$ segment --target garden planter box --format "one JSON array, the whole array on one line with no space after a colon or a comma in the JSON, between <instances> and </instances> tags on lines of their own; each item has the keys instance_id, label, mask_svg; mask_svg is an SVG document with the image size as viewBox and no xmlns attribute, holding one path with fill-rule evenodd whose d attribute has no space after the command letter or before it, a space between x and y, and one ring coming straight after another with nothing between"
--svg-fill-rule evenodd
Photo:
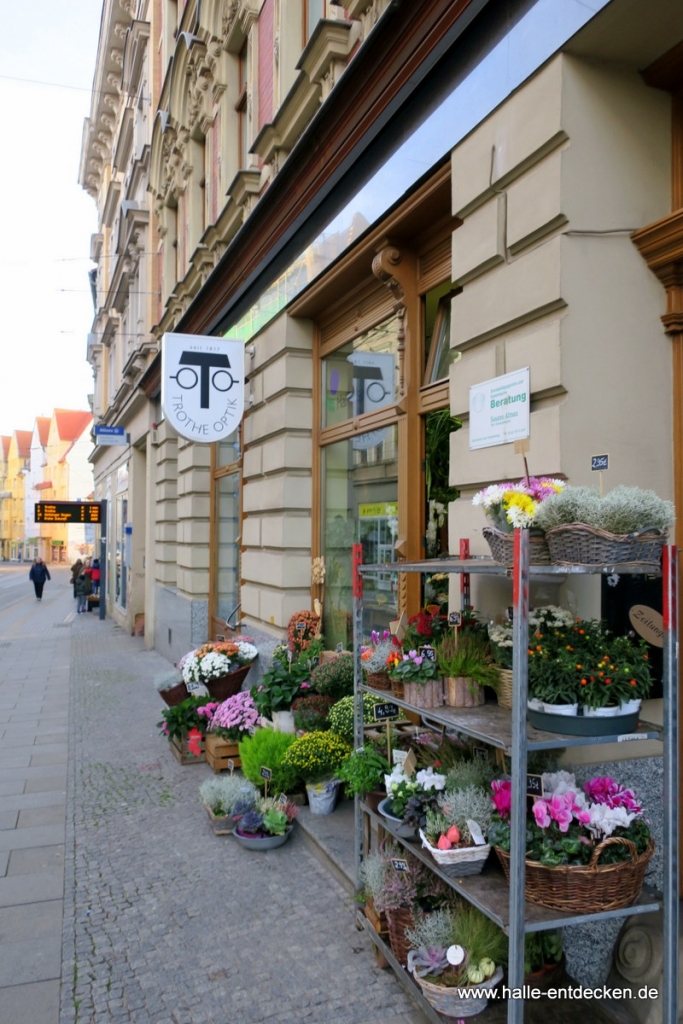
<instances>
[{"instance_id":1,"label":"garden planter box","mask_svg":"<svg viewBox=\"0 0 683 1024\"><path fill-rule=\"evenodd\" d=\"M205 739L205 760L215 773L229 769L228 761L232 760L234 769L241 766L241 760L238 754L238 743L227 740L208 732Z\"/></svg>"},{"instance_id":2,"label":"garden planter box","mask_svg":"<svg viewBox=\"0 0 683 1024\"><path fill-rule=\"evenodd\" d=\"M188 736L185 730L181 737L170 737L169 742L170 748L173 754L180 763L184 765L199 763L206 763L205 748L205 743L203 739L201 742L201 753L198 757L188 752Z\"/></svg>"}]
</instances>

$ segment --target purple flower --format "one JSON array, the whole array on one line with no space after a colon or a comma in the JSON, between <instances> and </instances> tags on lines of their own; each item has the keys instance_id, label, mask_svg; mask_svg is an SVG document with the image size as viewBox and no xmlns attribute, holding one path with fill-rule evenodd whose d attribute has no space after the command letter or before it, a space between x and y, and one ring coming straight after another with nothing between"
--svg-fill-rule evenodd
<instances>
[{"instance_id":1,"label":"purple flower","mask_svg":"<svg viewBox=\"0 0 683 1024\"><path fill-rule=\"evenodd\" d=\"M415 666L420 666L424 660L422 656L417 656L413 659Z\"/></svg>"}]
</instances>

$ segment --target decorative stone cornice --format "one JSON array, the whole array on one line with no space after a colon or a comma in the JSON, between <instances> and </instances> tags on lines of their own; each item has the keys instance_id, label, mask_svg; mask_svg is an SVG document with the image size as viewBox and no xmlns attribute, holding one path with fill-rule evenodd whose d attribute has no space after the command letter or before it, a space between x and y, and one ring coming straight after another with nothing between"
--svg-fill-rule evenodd
<instances>
[{"instance_id":1,"label":"decorative stone cornice","mask_svg":"<svg viewBox=\"0 0 683 1024\"><path fill-rule=\"evenodd\" d=\"M228 196L232 199L238 209L243 210L243 220L247 217L255 205L261 190L261 172L257 170L241 170L236 175L227 191Z\"/></svg>"},{"instance_id":2,"label":"decorative stone cornice","mask_svg":"<svg viewBox=\"0 0 683 1024\"><path fill-rule=\"evenodd\" d=\"M666 217L634 232L631 238L652 271L664 286L667 293L667 311L661 318L668 336L683 334L683 209L679 209Z\"/></svg>"}]
</instances>

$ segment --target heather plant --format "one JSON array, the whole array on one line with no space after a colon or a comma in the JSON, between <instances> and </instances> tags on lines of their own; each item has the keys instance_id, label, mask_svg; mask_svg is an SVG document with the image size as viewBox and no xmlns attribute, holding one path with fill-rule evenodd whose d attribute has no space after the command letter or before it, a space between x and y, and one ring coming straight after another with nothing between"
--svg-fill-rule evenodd
<instances>
[{"instance_id":1,"label":"heather plant","mask_svg":"<svg viewBox=\"0 0 683 1024\"><path fill-rule=\"evenodd\" d=\"M534 525L546 531L557 526L572 523L582 523L589 526L600 527L601 523L600 498L597 492L587 487L577 487L567 486L560 492L546 499L539 507L535 515Z\"/></svg>"},{"instance_id":2,"label":"heather plant","mask_svg":"<svg viewBox=\"0 0 683 1024\"><path fill-rule=\"evenodd\" d=\"M205 779L199 787L199 796L202 803L211 809L216 817L231 816L234 807L240 802L246 802L247 808L253 805L257 792L256 788L246 779L237 775L226 775Z\"/></svg>"},{"instance_id":3,"label":"heather plant","mask_svg":"<svg viewBox=\"0 0 683 1024\"><path fill-rule=\"evenodd\" d=\"M363 896L366 900L370 899L375 903L382 889L386 867L385 861L379 852L372 852L365 856L361 864L359 875L359 880Z\"/></svg>"}]
</instances>

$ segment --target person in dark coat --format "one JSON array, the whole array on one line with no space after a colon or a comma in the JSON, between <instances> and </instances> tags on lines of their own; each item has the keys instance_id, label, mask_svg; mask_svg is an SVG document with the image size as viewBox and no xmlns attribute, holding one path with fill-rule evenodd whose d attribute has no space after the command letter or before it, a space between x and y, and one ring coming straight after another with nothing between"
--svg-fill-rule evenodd
<instances>
[{"instance_id":1,"label":"person in dark coat","mask_svg":"<svg viewBox=\"0 0 683 1024\"><path fill-rule=\"evenodd\" d=\"M46 581L51 579L48 569L41 558L37 557L29 572L29 579L33 582L36 596L39 601L42 600L43 589Z\"/></svg>"},{"instance_id":2,"label":"person in dark coat","mask_svg":"<svg viewBox=\"0 0 683 1024\"><path fill-rule=\"evenodd\" d=\"M92 593L92 583L91 578L82 572L75 581L74 588L77 601L77 613L87 612L88 606L87 597Z\"/></svg>"},{"instance_id":3,"label":"person in dark coat","mask_svg":"<svg viewBox=\"0 0 683 1024\"><path fill-rule=\"evenodd\" d=\"M81 573L83 566L82 560L79 557L76 562L71 566L71 577L70 582L74 587L74 597L77 596L75 587L76 581Z\"/></svg>"}]
</instances>

